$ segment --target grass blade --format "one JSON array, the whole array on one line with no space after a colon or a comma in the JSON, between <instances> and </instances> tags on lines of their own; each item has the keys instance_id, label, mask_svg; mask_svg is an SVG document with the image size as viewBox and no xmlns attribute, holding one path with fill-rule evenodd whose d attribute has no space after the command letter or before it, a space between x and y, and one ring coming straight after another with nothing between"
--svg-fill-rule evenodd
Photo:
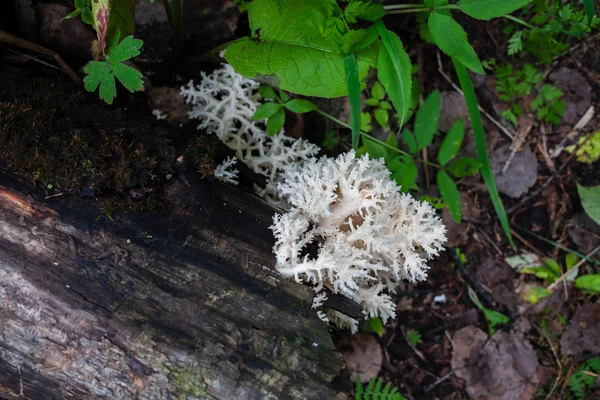
<instances>
[{"instance_id":1,"label":"grass blade","mask_svg":"<svg viewBox=\"0 0 600 400\"><path fill-rule=\"evenodd\" d=\"M482 165L480 170L502 228L510 243L514 247L513 239L510 230L508 218L497 188L491 167L487 151L485 134L479 109L474 89L470 77L466 68L462 63L454 58L452 60L466 101L474 133L477 156Z\"/></svg>"},{"instance_id":2,"label":"grass blade","mask_svg":"<svg viewBox=\"0 0 600 400\"><path fill-rule=\"evenodd\" d=\"M345 70L351 114L352 144L353 149L357 149L359 144L361 122L360 119L360 91L361 93L357 61L354 52L344 54L344 60Z\"/></svg>"},{"instance_id":3,"label":"grass blade","mask_svg":"<svg viewBox=\"0 0 600 400\"><path fill-rule=\"evenodd\" d=\"M585 10L588 22L588 27L591 26L592 21L594 16L594 6L595 8L594 0L583 0Z\"/></svg>"}]
</instances>

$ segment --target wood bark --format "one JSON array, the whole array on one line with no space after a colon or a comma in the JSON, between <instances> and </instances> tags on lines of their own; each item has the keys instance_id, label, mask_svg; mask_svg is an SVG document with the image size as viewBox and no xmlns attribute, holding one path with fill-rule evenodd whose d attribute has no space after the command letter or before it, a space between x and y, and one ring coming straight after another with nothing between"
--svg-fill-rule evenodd
<instances>
[{"instance_id":1,"label":"wood bark","mask_svg":"<svg viewBox=\"0 0 600 400\"><path fill-rule=\"evenodd\" d=\"M170 214L130 213L116 215L113 222L102 222L93 201L71 198L39 199L40 194L5 177L0 182L0 398L58 399L135 399L208 398L231 399L335 398L335 393L329 382L338 372L342 362L332 345L327 327L310 311L311 292L302 286L282 279L272 267L270 223L272 210L249 195L232 188L204 181L190 182L196 175L176 177L165 192L190 185L187 194L194 201ZM185 210L198 207L195 214Z\"/></svg>"}]
</instances>

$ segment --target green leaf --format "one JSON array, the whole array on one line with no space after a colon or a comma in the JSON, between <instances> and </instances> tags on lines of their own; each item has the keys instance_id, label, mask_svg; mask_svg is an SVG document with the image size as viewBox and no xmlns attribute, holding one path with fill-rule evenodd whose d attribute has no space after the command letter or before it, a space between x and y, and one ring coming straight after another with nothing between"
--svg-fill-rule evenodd
<instances>
[{"instance_id":1,"label":"green leaf","mask_svg":"<svg viewBox=\"0 0 600 400\"><path fill-rule=\"evenodd\" d=\"M415 347L422 342L421 333L416 330L411 329L406 332L408 340L413 345L411 346Z\"/></svg>"},{"instance_id":2,"label":"green leaf","mask_svg":"<svg viewBox=\"0 0 600 400\"><path fill-rule=\"evenodd\" d=\"M372 318L365 322L361 324L360 329L360 331L374 333L381 337L383 332L383 324L381 319L377 317L376 318Z\"/></svg>"},{"instance_id":3,"label":"green leaf","mask_svg":"<svg viewBox=\"0 0 600 400\"><path fill-rule=\"evenodd\" d=\"M83 11L83 9L79 8L73 11L69 14L66 16L62 18L65 20L66 20L79 16Z\"/></svg>"},{"instance_id":4,"label":"green leaf","mask_svg":"<svg viewBox=\"0 0 600 400\"><path fill-rule=\"evenodd\" d=\"M375 107L379 105L379 100L372 98L365 100L365 104L369 106Z\"/></svg>"},{"instance_id":5,"label":"green leaf","mask_svg":"<svg viewBox=\"0 0 600 400\"><path fill-rule=\"evenodd\" d=\"M375 119L381 127L385 127L388 123L389 115L388 111L383 109L378 108L374 111L374 115Z\"/></svg>"},{"instance_id":6,"label":"green leaf","mask_svg":"<svg viewBox=\"0 0 600 400\"><path fill-rule=\"evenodd\" d=\"M416 114L414 128L414 132L416 139L417 147L417 151L422 150L432 142L435 133L437 129L440 113L440 94L439 90L435 90L427 97Z\"/></svg>"},{"instance_id":7,"label":"green leaf","mask_svg":"<svg viewBox=\"0 0 600 400\"><path fill-rule=\"evenodd\" d=\"M440 165L444 166L452 159L457 155L461 147L464 135L464 124L462 119L458 119L452 126L446 135L441 145L438 155L438 160Z\"/></svg>"},{"instance_id":8,"label":"green leaf","mask_svg":"<svg viewBox=\"0 0 600 400\"><path fill-rule=\"evenodd\" d=\"M237 72L246 77L259 81L268 82L272 85L297 94L330 98L348 95L348 87L346 83L344 55L337 43L324 36L315 24L313 16L317 14L324 14L323 3L319 0L290 1L270 0L255 0L248 4L248 15L252 38L246 37L229 45L224 56ZM356 59L360 89L364 88L369 67L374 67L379 49L378 43L356 52Z\"/></svg>"},{"instance_id":9,"label":"green leaf","mask_svg":"<svg viewBox=\"0 0 600 400\"><path fill-rule=\"evenodd\" d=\"M260 85L258 89L258 94L259 92L260 96L266 99L274 99L278 98L273 88L267 85Z\"/></svg>"},{"instance_id":10,"label":"green leaf","mask_svg":"<svg viewBox=\"0 0 600 400\"><path fill-rule=\"evenodd\" d=\"M460 0L455 7L473 18L483 20L487 20L509 14L518 9L530 3L532 0Z\"/></svg>"},{"instance_id":11,"label":"green leaf","mask_svg":"<svg viewBox=\"0 0 600 400\"><path fill-rule=\"evenodd\" d=\"M447 206L450 213L456 223L460 224L462 219L461 210L461 206L460 195L457 188L456 184L452 178L446 174L443 170L439 170L437 174L437 182L439 190L444 202Z\"/></svg>"},{"instance_id":12,"label":"green leaf","mask_svg":"<svg viewBox=\"0 0 600 400\"><path fill-rule=\"evenodd\" d=\"M116 89L114 75L111 70L109 63L105 62L91 62L84 68L84 72L88 75L83 80L85 89L90 92L95 91L100 85L100 90L99 94L101 99L111 105L116 95Z\"/></svg>"},{"instance_id":13,"label":"green leaf","mask_svg":"<svg viewBox=\"0 0 600 400\"><path fill-rule=\"evenodd\" d=\"M385 101L382 101L378 103L379 108L386 110L391 110L392 108L392 107L389 102Z\"/></svg>"},{"instance_id":14,"label":"green leaf","mask_svg":"<svg viewBox=\"0 0 600 400\"><path fill-rule=\"evenodd\" d=\"M478 158L481 163L481 173L489 193L493 205L503 230L513 248L514 244L507 215L497 189L489 160L486 144L486 138L479 110L475 93L468 71L460 60L453 58L453 62L462 89L464 94L473 128L477 154Z\"/></svg>"},{"instance_id":15,"label":"green leaf","mask_svg":"<svg viewBox=\"0 0 600 400\"><path fill-rule=\"evenodd\" d=\"M403 163L401 163L397 166L395 172L391 176L396 182L400 188L401 192L408 193L411 189L415 188L415 184L418 173L418 170L412 158L408 157L403 159Z\"/></svg>"},{"instance_id":16,"label":"green leaf","mask_svg":"<svg viewBox=\"0 0 600 400\"><path fill-rule=\"evenodd\" d=\"M358 66L355 53L344 54L344 63L350 108L350 122L352 133L352 148L356 149L359 143L361 128L361 119L360 96L361 89L360 86Z\"/></svg>"},{"instance_id":17,"label":"green leaf","mask_svg":"<svg viewBox=\"0 0 600 400\"><path fill-rule=\"evenodd\" d=\"M385 97L385 90L381 84L380 82L375 82L371 90L371 95L373 99L379 100L383 100Z\"/></svg>"},{"instance_id":18,"label":"green leaf","mask_svg":"<svg viewBox=\"0 0 600 400\"><path fill-rule=\"evenodd\" d=\"M329 131L325 132L324 138L322 142L322 146L327 150L331 150L336 147L339 143L339 139L336 135L336 131Z\"/></svg>"},{"instance_id":19,"label":"green leaf","mask_svg":"<svg viewBox=\"0 0 600 400\"><path fill-rule=\"evenodd\" d=\"M132 93L143 89L143 76L140 72L135 69L120 63L111 64L114 74L124 87Z\"/></svg>"},{"instance_id":20,"label":"green leaf","mask_svg":"<svg viewBox=\"0 0 600 400\"><path fill-rule=\"evenodd\" d=\"M128 36L121 41L118 46L109 53L107 57L107 61L112 65L128 60L137 56L140 54L140 50L143 44L142 40L136 39L132 36Z\"/></svg>"},{"instance_id":21,"label":"green leaf","mask_svg":"<svg viewBox=\"0 0 600 400\"><path fill-rule=\"evenodd\" d=\"M88 25L93 26L93 18L92 13L90 8L86 7L87 8L84 8L81 14L81 21Z\"/></svg>"},{"instance_id":22,"label":"green leaf","mask_svg":"<svg viewBox=\"0 0 600 400\"><path fill-rule=\"evenodd\" d=\"M252 121L258 121L263 120L272 116L284 106L281 104L272 102L268 102L258 107L253 116L252 117Z\"/></svg>"},{"instance_id":23,"label":"green leaf","mask_svg":"<svg viewBox=\"0 0 600 400\"><path fill-rule=\"evenodd\" d=\"M344 13L345 16L348 21L354 23L356 22L356 18L360 18L365 20L372 21L382 18L385 13L384 7L380 4L372 3L369 1L365 2L353 1L345 8Z\"/></svg>"},{"instance_id":24,"label":"green leaf","mask_svg":"<svg viewBox=\"0 0 600 400\"><path fill-rule=\"evenodd\" d=\"M294 99L285 103L285 107L292 112L300 114L312 111L319 109L315 104L307 100L299 99Z\"/></svg>"},{"instance_id":25,"label":"green leaf","mask_svg":"<svg viewBox=\"0 0 600 400\"><path fill-rule=\"evenodd\" d=\"M585 11L588 22L588 26L590 26L591 25L594 18L594 12L595 4L594 0L583 0L584 6Z\"/></svg>"},{"instance_id":26,"label":"green leaf","mask_svg":"<svg viewBox=\"0 0 600 400\"><path fill-rule=\"evenodd\" d=\"M402 132L402 140L408 148L410 153L414 155L418 152L415 136L409 129L405 128Z\"/></svg>"},{"instance_id":27,"label":"green leaf","mask_svg":"<svg viewBox=\"0 0 600 400\"><path fill-rule=\"evenodd\" d=\"M281 90L279 90L279 94L280 98L281 99L283 103L287 103L291 98L285 91Z\"/></svg>"},{"instance_id":28,"label":"green leaf","mask_svg":"<svg viewBox=\"0 0 600 400\"><path fill-rule=\"evenodd\" d=\"M582 206L587 215L597 224L600 225L600 185L591 187L585 187L577 184L577 188L579 196L581 200Z\"/></svg>"},{"instance_id":29,"label":"green leaf","mask_svg":"<svg viewBox=\"0 0 600 400\"><path fill-rule=\"evenodd\" d=\"M534 287L529 290L523 295L524 300L532 304L536 304L540 300L545 297L549 296L552 292L549 290L545 288L541 287Z\"/></svg>"},{"instance_id":30,"label":"green leaf","mask_svg":"<svg viewBox=\"0 0 600 400\"><path fill-rule=\"evenodd\" d=\"M370 157L374 159L382 158L386 158L388 154L386 147L375 141L367 137L363 137L363 143Z\"/></svg>"},{"instance_id":31,"label":"green leaf","mask_svg":"<svg viewBox=\"0 0 600 400\"><path fill-rule=\"evenodd\" d=\"M445 54L456 59L473 71L477 73L484 74L483 68L474 50L468 41L466 33L460 25L449 16L434 12L430 14L428 23L431 33L436 43Z\"/></svg>"},{"instance_id":32,"label":"green leaf","mask_svg":"<svg viewBox=\"0 0 600 400\"><path fill-rule=\"evenodd\" d=\"M396 34L387 30L380 19L374 23L379 34L382 39L383 45L380 51L377 63L378 79L387 91L389 98L394 106L399 116L401 127L407 118L411 101L412 67L409 57L403 47L402 43Z\"/></svg>"},{"instance_id":33,"label":"green leaf","mask_svg":"<svg viewBox=\"0 0 600 400\"><path fill-rule=\"evenodd\" d=\"M268 118L267 123L267 132L270 137L278 133L283 128L285 121L285 112L283 106L275 112L275 114Z\"/></svg>"},{"instance_id":34,"label":"green leaf","mask_svg":"<svg viewBox=\"0 0 600 400\"><path fill-rule=\"evenodd\" d=\"M468 176L474 175L482 168L482 164L479 160L469 157L461 157L451 164L447 169L454 177L458 178L462 178Z\"/></svg>"},{"instance_id":35,"label":"green leaf","mask_svg":"<svg viewBox=\"0 0 600 400\"><path fill-rule=\"evenodd\" d=\"M510 318L503 314L487 308L480 302L472 288L468 286L468 293L469 297L473 302L484 314L489 326L488 329L490 335L495 332L495 327L499 325L503 325L509 322Z\"/></svg>"},{"instance_id":36,"label":"green leaf","mask_svg":"<svg viewBox=\"0 0 600 400\"><path fill-rule=\"evenodd\" d=\"M600 274L589 274L591 275L586 275L578 277L575 281L575 286L582 289L597 293L600 293Z\"/></svg>"},{"instance_id":37,"label":"green leaf","mask_svg":"<svg viewBox=\"0 0 600 400\"><path fill-rule=\"evenodd\" d=\"M134 18L135 0L117 0L115 1L111 1L111 5L109 19L109 23L106 40L107 45L106 52L110 53L112 49L118 45L120 38L126 38L133 35L135 26Z\"/></svg>"}]
</instances>

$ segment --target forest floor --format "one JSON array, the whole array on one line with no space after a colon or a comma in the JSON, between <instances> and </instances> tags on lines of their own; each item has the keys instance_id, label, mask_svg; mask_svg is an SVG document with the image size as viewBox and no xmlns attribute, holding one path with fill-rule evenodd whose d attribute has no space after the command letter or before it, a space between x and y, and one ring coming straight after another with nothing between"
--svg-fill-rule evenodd
<instances>
[{"instance_id":1,"label":"forest floor","mask_svg":"<svg viewBox=\"0 0 600 400\"><path fill-rule=\"evenodd\" d=\"M529 57L507 56L508 36L502 32L511 23L501 19L484 23L466 18L461 21L481 61L494 59L497 66L512 62L516 69L529 62L544 74L542 81L561 89L565 112L556 126L537 119L531 108L535 93L518 99L524 113L514 125L499 115L510 106L499 94L496 73L473 76L481 107L489 116L484 118L488 148L500 194L509 218L515 247L509 243L499 223L485 186L479 174L458 181L464 221L457 225L446 209L441 212L448 229L447 251L431 263L428 281L407 285L397 296L397 320L384 326L380 336L365 331L353 336L345 332L332 333L348 367L336 382L346 386L359 372L363 381L378 376L392 382L407 399L525 399L600 398L598 371L589 366L600 353L600 304L598 294L576 288L566 269L575 265L579 276L597 274L600 266L600 227L585 214L576 187L600 185L599 148L592 163L564 148L600 130L599 104L600 92L600 38L593 32L582 40L573 40L570 48L544 65ZM205 150L194 122L189 122L179 88L191 79L199 79L201 70L209 72L219 65L203 56L206 51L248 33L248 21L229 1L185 0L191 11L185 17L186 40L184 52L173 52L168 25L159 4L141 0L136 7L136 37L144 39L143 53L134 61L146 77L144 93L132 95L120 90L115 106L131 108L132 115L112 115L110 105L93 118L117 121L157 109L168 118L138 130L155 134L132 138L77 136L58 140L41 128L35 137L23 132L22 142L0 136L0 164L46 190L48 195L95 196L104 208L103 219L123 210L148 209L160 212L162 205L153 200L171 174L194 166L177 164L184 152L196 152L189 158L198 162ZM90 59L94 32L77 19L62 21L73 2L57 0L0 6L0 29L57 51L76 72ZM413 17L387 16L386 23L397 31L418 66L417 78L423 97L437 89L442 97L439 130L445 132L458 117L468 120L468 113L449 59L421 39ZM60 103L60 90L77 90L60 70L35 62L36 54L0 42L0 64L12 71L2 83L9 86L12 79L55 81L57 90L46 94L45 107L69 107ZM315 114L289 119L286 127L289 134L321 144L332 129L339 143L323 153L333 155L347 150L348 131ZM346 99L318 100L319 106L343 120L349 119ZM439 195L432 177L436 172L426 167L419 170L419 194ZM468 123L461 155L476 157L472 132ZM0 124L19 123L19 110L0 110ZM160 129L161 123L181 127L179 136L170 136ZM435 156L440 140L439 136L422 157ZM97 95L82 92L81 101L98 102ZM531 298L540 289L552 292L544 298ZM386 133L374 125L373 135L385 138ZM537 274L523 273L522 268L537 268ZM31 155L31 147L40 146L41 154ZM73 165L73 160L90 160L86 165ZM137 141L133 149L125 139Z\"/></svg>"}]
</instances>

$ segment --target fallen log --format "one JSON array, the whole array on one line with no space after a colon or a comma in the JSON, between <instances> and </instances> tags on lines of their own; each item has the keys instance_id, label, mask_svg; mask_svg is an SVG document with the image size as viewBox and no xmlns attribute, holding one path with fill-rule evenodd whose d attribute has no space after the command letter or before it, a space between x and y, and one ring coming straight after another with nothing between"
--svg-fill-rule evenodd
<instances>
[{"instance_id":1,"label":"fallen log","mask_svg":"<svg viewBox=\"0 0 600 400\"><path fill-rule=\"evenodd\" d=\"M125 211L107 215L94 198L75 195L48 195L22 177L0 171L0 398L5 399L316 399L334 399L338 391L331 383L342 367L341 356L334 349L327 326L310 309L312 292L301 285L282 279L273 268L271 224L273 208L238 188L210 182L196 172L178 173L160 189L164 207L161 212ZM65 115L67 109L53 110L46 116L3 119L10 122L0 128L26 132L36 126L14 126L41 119L53 129L64 119L91 126L72 100L73 115ZM37 93L33 82L27 91L0 93L0 114L9 102ZM33 108L19 106L22 113L43 112L34 104Z\"/></svg>"}]
</instances>

